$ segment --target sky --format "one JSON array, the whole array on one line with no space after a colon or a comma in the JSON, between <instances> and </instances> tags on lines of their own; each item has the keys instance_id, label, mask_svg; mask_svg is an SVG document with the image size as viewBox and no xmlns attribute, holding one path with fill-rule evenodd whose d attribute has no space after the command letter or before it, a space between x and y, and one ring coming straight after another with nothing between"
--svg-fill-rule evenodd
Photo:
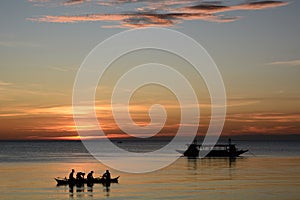
<instances>
[{"instance_id":1,"label":"sky","mask_svg":"<svg viewBox=\"0 0 300 200\"><path fill-rule=\"evenodd\" d=\"M300 1L251 1L247 0L205 1L189 0L185 1L173 0L160 1L144 0L60 0L5 0L0 3L0 139L76 139L77 135L72 112L72 91L77 71L86 56L100 42L115 34L136 28L151 27L162 27L179 31L193 38L205 48L217 65L223 77L227 96L227 115L222 135L287 135L300 133L300 93L298 87L300 83L299 75L300 69L300 12ZM130 110L134 121L143 127L149 123L148 108L155 103L165 104L168 116L165 126L161 131L162 135L173 135L180 125L180 113L177 100L169 90L156 86L146 86L137 91L132 98ZM107 79L103 81L103 85L99 84L95 101L97 113L101 127L111 137L124 136L113 120L109 102L109 93L113 83L110 78L123 71L125 62L128 66L137 62L135 56L128 55L124 60L114 63ZM194 82L201 112L199 127L199 135L205 134L210 120L210 100L204 83L200 81L201 84ZM185 73L188 79L197 79L189 69L189 65L181 60L174 61L170 55L162 55L157 52L145 51L138 53L140 57L150 57L164 60L170 65ZM100 98L100 93L107 95Z\"/></svg>"}]
</instances>

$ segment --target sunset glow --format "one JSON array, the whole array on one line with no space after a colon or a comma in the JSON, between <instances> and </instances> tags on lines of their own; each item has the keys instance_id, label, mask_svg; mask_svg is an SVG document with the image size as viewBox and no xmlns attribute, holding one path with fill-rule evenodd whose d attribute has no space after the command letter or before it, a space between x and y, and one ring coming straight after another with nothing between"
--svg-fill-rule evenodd
<instances>
[{"instance_id":1,"label":"sunset glow","mask_svg":"<svg viewBox=\"0 0 300 200\"><path fill-rule=\"evenodd\" d=\"M0 139L31 139L76 140L100 139L104 136L95 135L100 126L108 138L129 137L118 127L112 113L110 97L115 83L130 67L139 65L148 58L149 62L162 61L173 67L189 79L199 101L199 105L185 105L192 109L200 108L200 114L198 135L205 135L211 119L211 103L207 87L200 75L195 73L184 59L174 58L170 55L148 51L132 53L113 62L110 69L105 72L107 76L99 82L95 97L95 110L99 124L92 124L84 126L76 126L73 119L72 96L74 80L82 62L94 47L109 37L126 29L141 27L167 27L184 33L203 45L217 65L223 77L227 96L227 115L222 135L287 135L300 133L299 74L300 69L298 12L300 8L300 3L296 1L223 1L217 2L179 1L58 1L28 0L20 2L8 1L1 3L0 57L1 62L0 75ZM150 124L149 110L154 103L163 106L168 116L164 127L157 135L162 136L173 136L180 126L192 126L188 123L180 124L181 113L178 98L166 88L147 86L136 91L131 99L129 108L132 119L138 126L145 127ZM78 114L87 121L92 117L87 114L90 108L82 107ZM115 106L121 116L125 116L123 105ZM80 138L76 130L86 131L86 137ZM7 12L15 7L17 12ZM9 23L6 19L12 19ZM174 79L174 84L178 84Z\"/></svg>"}]
</instances>

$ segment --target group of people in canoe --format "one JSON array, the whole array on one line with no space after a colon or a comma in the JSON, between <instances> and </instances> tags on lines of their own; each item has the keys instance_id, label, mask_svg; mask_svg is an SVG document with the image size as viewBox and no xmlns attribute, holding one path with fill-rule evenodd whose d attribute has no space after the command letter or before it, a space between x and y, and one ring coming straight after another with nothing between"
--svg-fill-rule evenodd
<instances>
[{"instance_id":1,"label":"group of people in canoe","mask_svg":"<svg viewBox=\"0 0 300 200\"><path fill-rule=\"evenodd\" d=\"M85 179L85 173L83 172L77 172L76 174L76 178L74 178L75 171L73 168L69 175L69 182L83 182ZM107 171L102 175L102 179L108 182L110 182L111 178L111 174L110 174L109 170L105 170ZM94 172L95 171L90 171L87 176L86 179L86 181L91 183L96 179L93 176Z\"/></svg>"},{"instance_id":2,"label":"group of people in canoe","mask_svg":"<svg viewBox=\"0 0 300 200\"><path fill-rule=\"evenodd\" d=\"M68 185L72 186L75 185L79 185L79 186L83 184L93 185L94 183L98 183L103 184L109 186L111 182L112 183L118 183L119 176L112 178L110 173L109 170L106 170L104 174L102 176L96 177L94 179L93 173L94 175L94 171L91 171L87 174L86 179L85 176L86 174L83 172L77 172L75 177L75 171L73 168L69 175L69 177L61 178L60 177L54 178L56 181L58 186L64 185Z\"/></svg>"}]
</instances>

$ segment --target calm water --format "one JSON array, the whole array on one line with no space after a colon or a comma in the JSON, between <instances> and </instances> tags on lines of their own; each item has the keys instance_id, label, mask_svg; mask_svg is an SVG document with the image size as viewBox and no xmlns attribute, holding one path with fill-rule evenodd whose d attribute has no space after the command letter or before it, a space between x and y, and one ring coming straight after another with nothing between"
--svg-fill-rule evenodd
<instances>
[{"instance_id":1,"label":"calm water","mask_svg":"<svg viewBox=\"0 0 300 200\"><path fill-rule=\"evenodd\" d=\"M53 178L58 176L63 177L68 175L70 169L74 168L78 171L95 171L95 176L101 175L107 168L88 154L80 142L36 142L7 142L1 141L0 146L0 199L246 199L299 199L300 177L300 141L236 141L239 147L248 148L252 151L241 158L233 160L227 159L192 159L180 158L174 163L168 167L155 172L143 174L129 174L111 170L113 176L120 175L120 183L111 185L109 192L101 185L96 185L92 188L74 188L73 194L69 191L69 187L56 187L56 183ZM160 145L159 142L145 143L125 142L121 144L132 149L145 149Z\"/></svg>"}]
</instances>

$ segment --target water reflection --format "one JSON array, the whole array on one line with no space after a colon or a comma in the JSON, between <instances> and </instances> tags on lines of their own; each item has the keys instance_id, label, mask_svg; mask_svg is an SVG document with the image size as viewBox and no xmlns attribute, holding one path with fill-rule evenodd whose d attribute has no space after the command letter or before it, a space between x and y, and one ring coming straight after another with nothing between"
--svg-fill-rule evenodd
<instances>
[{"instance_id":1,"label":"water reflection","mask_svg":"<svg viewBox=\"0 0 300 200\"><path fill-rule=\"evenodd\" d=\"M188 164L187 162L188 166L187 166L189 170L197 170L198 166L196 165L198 165L197 161L198 163L198 158L187 158Z\"/></svg>"},{"instance_id":2,"label":"water reflection","mask_svg":"<svg viewBox=\"0 0 300 200\"><path fill-rule=\"evenodd\" d=\"M71 185L70 183L69 188L69 196L72 197L73 197L74 191L74 185Z\"/></svg>"},{"instance_id":3,"label":"water reflection","mask_svg":"<svg viewBox=\"0 0 300 200\"><path fill-rule=\"evenodd\" d=\"M108 196L106 197L110 196L110 182L106 183L104 183L103 186L104 187L103 191L105 192L105 196Z\"/></svg>"},{"instance_id":4,"label":"water reflection","mask_svg":"<svg viewBox=\"0 0 300 200\"><path fill-rule=\"evenodd\" d=\"M60 174L68 173L69 169L75 168L82 171L89 171L86 169L97 169L102 172L107 168L98 163L63 163L58 165L57 163L1 163L0 168L2 178L0 182L0 185L5 187L5 190L1 190L0 199L68 199L70 190L70 200L75 199L103 199L107 198L120 199L175 199L180 197L182 199L235 199L246 196L252 199L264 199L281 200L284 196L287 199L299 199L300 161L300 157L290 157L286 158L278 157L271 158L265 157L252 157L236 158L235 160L223 159L199 159L189 160L183 157L178 159L174 164L156 172L144 174L134 174L120 173L123 183L119 185L113 184L110 189L100 184L94 184L93 188L89 188L85 183L85 193L81 192L84 198L77 198L76 185L73 187L65 186L55 187L56 183L52 178Z\"/></svg>"},{"instance_id":5,"label":"water reflection","mask_svg":"<svg viewBox=\"0 0 300 200\"><path fill-rule=\"evenodd\" d=\"M215 176L215 180L225 181L228 181L234 179L236 173L235 172L237 167L237 163L240 164L242 160L245 160L242 158L229 158L225 157L227 158L184 158L184 159L186 163L187 175L188 179L186 180L194 180L195 182L199 182L199 180L207 180L207 177Z\"/></svg>"},{"instance_id":6,"label":"water reflection","mask_svg":"<svg viewBox=\"0 0 300 200\"><path fill-rule=\"evenodd\" d=\"M212 168L210 167L219 168L234 168L236 165L236 161L242 159L242 158L203 158L186 158L187 162L187 169L190 170L196 170L201 167L206 167Z\"/></svg>"},{"instance_id":7,"label":"water reflection","mask_svg":"<svg viewBox=\"0 0 300 200\"><path fill-rule=\"evenodd\" d=\"M76 188L76 196L79 197L83 197L85 193L85 188L84 184L70 184L69 187L69 194L70 198L73 198L75 193L74 190L75 186ZM90 197L90 191L92 192L91 188L89 187L88 186L87 190L89 194Z\"/></svg>"},{"instance_id":8,"label":"water reflection","mask_svg":"<svg viewBox=\"0 0 300 200\"><path fill-rule=\"evenodd\" d=\"M94 197L94 184L86 184L88 185L81 184L79 185L75 184L73 185L69 185L69 197L71 198L78 197L80 198L88 196L89 197ZM110 195L110 190L111 192L110 185L112 184L108 183L104 183L102 184L103 188L104 196L109 197Z\"/></svg>"},{"instance_id":9,"label":"water reflection","mask_svg":"<svg viewBox=\"0 0 300 200\"><path fill-rule=\"evenodd\" d=\"M237 158L201 158L200 160L202 165L206 166L207 165L211 167L220 168L234 168L236 165Z\"/></svg>"},{"instance_id":10,"label":"water reflection","mask_svg":"<svg viewBox=\"0 0 300 200\"><path fill-rule=\"evenodd\" d=\"M87 187L88 196L91 197L93 197L93 184L88 184Z\"/></svg>"}]
</instances>

